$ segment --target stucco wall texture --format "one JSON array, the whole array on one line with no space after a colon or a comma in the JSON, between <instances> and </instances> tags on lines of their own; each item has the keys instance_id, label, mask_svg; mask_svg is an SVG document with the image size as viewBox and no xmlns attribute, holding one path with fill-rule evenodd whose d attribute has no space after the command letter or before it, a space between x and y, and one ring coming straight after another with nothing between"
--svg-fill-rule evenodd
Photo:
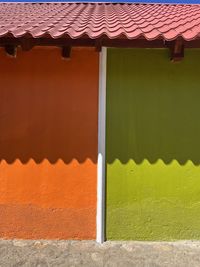
<instances>
[{"instance_id":1,"label":"stucco wall texture","mask_svg":"<svg viewBox=\"0 0 200 267\"><path fill-rule=\"evenodd\" d=\"M106 230L108 239L123 240L171 240L200 239L200 125L199 121L200 107L200 78L199 74L200 64L200 49L186 49L184 60L176 64L170 62L168 49L109 49L108 53L107 80L107 149L107 224Z\"/></svg>"},{"instance_id":2,"label":"stucco wall texture","mask_svg":"<svg viewBox=\"0 0 200 267\"><path fill-rule=\"evenodd\" d=\"M96 175L97 153L97 120L98 98L98 54L92 49L85 49L77 48L72 50L71 60L67 61L61 59L60 48L36 48L29 52L18 52L17 58L13 59L6 56L4 51L0 50L0 176L0 237L6 238L47 239L95 239L96 226Z\"/></svg>"}]
</instances>

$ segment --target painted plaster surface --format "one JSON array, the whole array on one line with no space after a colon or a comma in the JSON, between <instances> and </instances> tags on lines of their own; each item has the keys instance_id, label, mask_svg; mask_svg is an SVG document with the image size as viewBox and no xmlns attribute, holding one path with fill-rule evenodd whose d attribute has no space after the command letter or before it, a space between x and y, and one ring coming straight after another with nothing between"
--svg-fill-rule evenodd
<instances>
[{"instance_id":1,"label":"painted plaster surface","mask_svg":"<svg viewBox=\"0 0 200 267\"><path fill-rule=\"evenodd\" d=\"M98 66L98 54L90 49L78 49L72 50L71 60L67 61L61 59L60 49L45 49L35 49L30 52L19 52L16 59L8 58L2 50L0 54L0 68L1 72L0 79L0 213L0 237L9 238L34 238L94 239L96 228L96 174L97 140Z\"/></svg>"},{"instance_id":2,"label":"painted plaster surface","mask_svg":"<svg viewBox=\"0 0 200 267\"><path fill-rule=\"evenodd\" d=\"M163 240L200 239L200 122L199 118L200 110L200 50L186 50L185 57L181 63L176 64L169 62L168 50L132 49L108 49L107 109L107 217L106 224L107 239L136 240Z\"/></svg>"}]
</instances>

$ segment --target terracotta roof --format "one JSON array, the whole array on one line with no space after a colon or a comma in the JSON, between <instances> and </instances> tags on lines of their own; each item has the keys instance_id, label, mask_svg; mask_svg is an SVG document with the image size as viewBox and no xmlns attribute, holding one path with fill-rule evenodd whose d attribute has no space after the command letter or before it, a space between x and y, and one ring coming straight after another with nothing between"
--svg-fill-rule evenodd
<instances>
[{"instance_id":1,"label":"terracotta roof","mask_svg":"<svg viewBox=\"0 0 200 267\"><path fill-rule=\"evenodd\" d=\"M98 38L102 36L106 36L111 39L123 37L130 39L144 38L150 40L161 38L169 41L181 36L186 40L192 40L200 37L200 5L189 5L151 4L117 4L83 3L0 3L0 37L13 36L17 38L28 35L36 38L49 36L52 38L58 38L67 36L74 39L86 36L92 39Z\"/></svg>"}]
</instances>

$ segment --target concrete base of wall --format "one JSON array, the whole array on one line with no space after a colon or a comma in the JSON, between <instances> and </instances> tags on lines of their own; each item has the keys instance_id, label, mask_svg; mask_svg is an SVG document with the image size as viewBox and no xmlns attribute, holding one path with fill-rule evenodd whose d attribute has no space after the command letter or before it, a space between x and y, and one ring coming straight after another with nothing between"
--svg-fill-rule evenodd
<instances>
[{"instance_id":1,"label":"concrete base of wall","mask_svg":"<svg viewBox=\"0 0 200 267\"><path fill-rule=\"evenodd\" d=\"M92 267L96 266L117 267L130 267L148 267L200 267L200 242L185 241L173 242L106 242L101 245L93 241L44 241L0 240L0 266L8 267L13 266L17 267L30 266L50 267L53 266L83 266Z\"/></svg>"}]
</instances>

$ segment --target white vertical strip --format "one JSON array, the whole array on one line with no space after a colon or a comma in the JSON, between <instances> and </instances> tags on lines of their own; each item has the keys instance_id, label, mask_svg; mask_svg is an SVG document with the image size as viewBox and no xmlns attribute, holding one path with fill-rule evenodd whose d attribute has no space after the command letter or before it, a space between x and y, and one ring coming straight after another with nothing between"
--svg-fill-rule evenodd
<instances>
[{"instance_id":1,"label":"white vertical strip","mask_svg":"<svg viewBox=\"0 0 200 267\"><path fill-rule=\"evenodd\" d=\"M105 240L105 144L106 136L105 138L106 130L106 76L107 54L107 48L103 47L100 53L99 58L99 88L98 121L98 149L97 182L97 206L96 229L96 241L99 243L103 243Z\"/></svg>"}]
</instances>

